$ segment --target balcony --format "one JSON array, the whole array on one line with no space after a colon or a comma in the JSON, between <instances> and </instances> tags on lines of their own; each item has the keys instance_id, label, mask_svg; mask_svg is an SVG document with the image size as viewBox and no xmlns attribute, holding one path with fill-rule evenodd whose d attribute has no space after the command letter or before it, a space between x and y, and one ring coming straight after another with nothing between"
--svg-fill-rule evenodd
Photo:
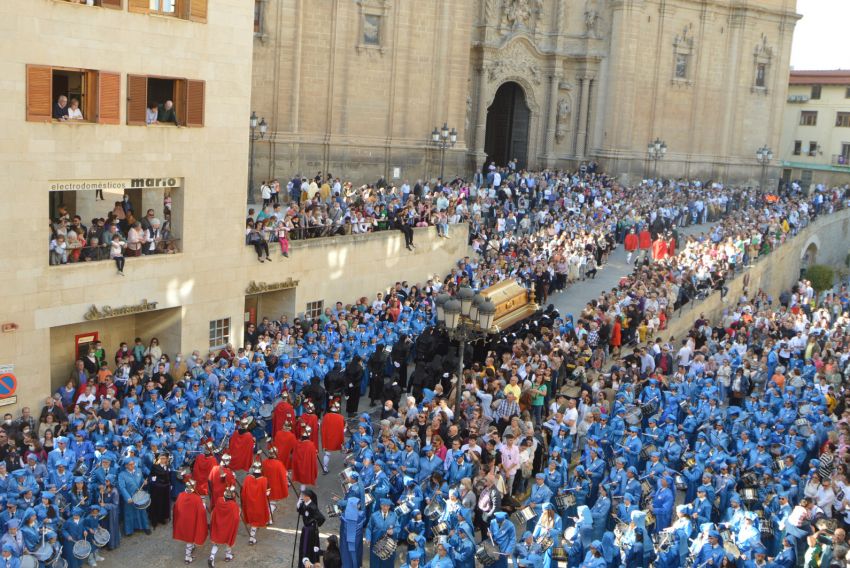
<instances>
[{"instance_id":1,"label":"balcony","mask_svg":"<svg viewBox=\"0 0 850 568\"><path fill-rule=\"evenodd\" d=\"M830 165L850 168L850 155L840 154L832 155Z\"/></svg>"}]
</instances>

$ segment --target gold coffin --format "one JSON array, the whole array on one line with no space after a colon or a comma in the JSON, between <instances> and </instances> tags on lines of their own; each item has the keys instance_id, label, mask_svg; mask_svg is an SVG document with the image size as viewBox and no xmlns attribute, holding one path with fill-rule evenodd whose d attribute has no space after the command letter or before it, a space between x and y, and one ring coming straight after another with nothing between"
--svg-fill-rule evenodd
<instances>
[{"instance_id":1,"label":"gold coffin","mask_svg":"<svg viewBox=\"0 0 850 568\"><path fill-rule=\"evenodd\" d=\"M538 304L534 302L534 294L523 287L513 278L509 278L485 289L480 292L482 296L492 301L496 308L493 324L493 328L497 331L501 331L534 314L539 308Z\"/></svg>"}]
</instances>

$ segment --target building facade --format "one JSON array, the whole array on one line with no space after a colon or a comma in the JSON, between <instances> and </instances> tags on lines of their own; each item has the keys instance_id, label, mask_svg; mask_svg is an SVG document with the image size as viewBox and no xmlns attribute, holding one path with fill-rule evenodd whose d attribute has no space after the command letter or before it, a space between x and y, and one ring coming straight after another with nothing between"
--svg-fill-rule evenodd
<instances>
[{"instance_id":1,"label":"building facade","mask_svg":"<svg viewBox=\"0 0 850 568\"><path fill-rule=\"evenodd\" d=\"M244 0L96 0L93 5L59 0L0 3L4 58L0 64L9 88L0 111L0 163L6 182L0 186L0 235L7 244L0 253L0 409L12 411L24 405L36 405L70 379L76 360L100 340L111 370L120 344L138 338L148 347L154 337L168 356L218 348L228 343L241 346L245 323L259 317L321 313L326 299L353 301L360 296L370 296L401 278L420 283L431 273L443 273L468 252L465 226L452 229L453 239L437 238L433 228L415 229L416 252L408 252L398 231L293 243L288 259L272 248L272 262L259 263L252 247L245 245L245 186L248 173L252 40L252 5ZM110 241L92 219L112 219L121 210L115 225L129 243L130 209L137 220L160 226L161 247L127 256L122 277L104 247L94 247L93 234ZM63 251L52 234L65 234ZM70 248L80 234L86 247Z\"/></svg>"},{"instance_id":2,"label":"building facade","mask_svg":"<svg viewBox=\"0 0 850 568\"><path fill-rule=\"evenodd\" d=\"M780 156L783 181L795 181L807 188L814 184L844 184L850 182L850 71L813 71L795 70L790 73L788 94L784 114Z\"/></svg>"},{"instance_id":3,"label":"building facade","mask_svg":"<svg viewBox=\"0 0 850 568\"><path fill-rule=\"evenodd\" d=\"M588 159L600 160L604 168L634 178L660 174L741 181L759 179L760 167L754 156L757 147L778 146L792 36L797 18L795 0L491 0L402 2L398 0L256 0L253 108L270 123L270 134L259 144L254 164L260 178L312 175L319 170L361 179L436 177L442 156L429 142L432 129L445 123L459 132L457 144L446 152L446 176L465 175L488 160L503 164L512 159L529 168L566 167ZM646 145L657 138L667 143L668 153L656 164L650 163Z\"/></svg>"}]
</instances>

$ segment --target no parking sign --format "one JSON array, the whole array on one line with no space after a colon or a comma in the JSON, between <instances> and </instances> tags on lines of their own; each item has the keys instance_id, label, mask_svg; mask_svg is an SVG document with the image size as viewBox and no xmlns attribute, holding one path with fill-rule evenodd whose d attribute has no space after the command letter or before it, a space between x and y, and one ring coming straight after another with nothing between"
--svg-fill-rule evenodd
<instances>
[{"instance_id":1,"label":"no parking sign","mask_svg":"<svg viewBox=\"0 0 850 568\"><path fill-rule=\"evenodd\" d=\"M0 399L6 399L14 396L17 388L17 380L13 372L13 367L10 365L0 366Z\"/></svg>"}]
</instances>

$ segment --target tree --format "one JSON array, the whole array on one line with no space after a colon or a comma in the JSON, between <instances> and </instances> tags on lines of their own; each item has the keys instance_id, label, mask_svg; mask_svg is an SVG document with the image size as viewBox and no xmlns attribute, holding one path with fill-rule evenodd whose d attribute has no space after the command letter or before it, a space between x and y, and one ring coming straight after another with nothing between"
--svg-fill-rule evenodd
<instances>
[{"instance_id":1,"label":"tree","mask_svg":"<svg viewBox=\"0 0 850 568\"><path fill-rule=\"evenodd\" d=\"M831 288L834 282L835 272L833 268L829 266L820 264L809 266L805 273L805 278L810 281L813 289L819 294L823 291Z\"/></svg>"}]
</instances>

